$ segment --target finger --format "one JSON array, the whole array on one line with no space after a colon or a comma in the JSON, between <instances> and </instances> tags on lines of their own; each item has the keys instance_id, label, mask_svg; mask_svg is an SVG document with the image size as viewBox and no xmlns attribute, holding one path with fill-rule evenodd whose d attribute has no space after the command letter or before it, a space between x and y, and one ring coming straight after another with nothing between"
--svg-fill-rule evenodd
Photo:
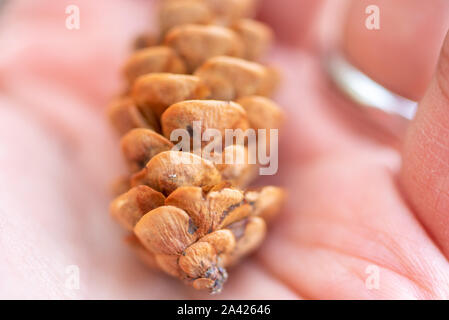
<instances>
[{"instance_id":1,"label":"finger","mask_svg":"<svg viewBox=\"0 0 449 320\"><path fill-rule=\"evenodd\" d=\"M402 186L410 202L417 214L448 258L449 256L449 235L448 231L449 225L449 36L446 36L442 49L436 73L424 97L419 106L416 117L410 127L406 139L403 154L403 165L401 177Z\"/></svg>"},{"instance_id":2,"label":"finger","mask_svg":"<svg viewBox=\"0 0 449 320\"><path fill-rule=\"evenodd\" d=\"M394 92L416 101L422 97L430 81L437 62L439 50L446 31L449 27L449 2L445 0L434 0L430 6L426 1L416 0L399 0L395 1L381 0L352 0L348 9L342 40L342 48L347 58L357 67L372 78ZM368 29L365 24L369 15L365 11L369 5L376 5L379 9L379 30Z\"/></svg>"},{"instance_id":3,"label":"finger","mask_svg":"<svg viewBox=\"0 0 449 320\"><path fill-rule=\"evenodd\" d=\"M211 295L206 292L196 290L192 288L183 288L189 294L189 298L198 299L218 299L222 300L237 299L277 299L291 300L300 298L295 292L290 289L287 284L281 282L259 264L250 259L248 259L237 267L229 269L229 278L222 293L218 295Z\"/></svg>"},{"instance_id":4,"label":"finger","mask_svg":"<svg viewBox=\"0 0 449 320\"><path fill-rule=\"evenodd\" d=\"M307 40L313 30L317 15L322 7L324 0L278 0L274 1L270 0L262 0L260 6L260 13L261 19L267 22L273 27L276 34L276 39L281 42L294 45L301 44Z\"/></svg>"}]
</instances>

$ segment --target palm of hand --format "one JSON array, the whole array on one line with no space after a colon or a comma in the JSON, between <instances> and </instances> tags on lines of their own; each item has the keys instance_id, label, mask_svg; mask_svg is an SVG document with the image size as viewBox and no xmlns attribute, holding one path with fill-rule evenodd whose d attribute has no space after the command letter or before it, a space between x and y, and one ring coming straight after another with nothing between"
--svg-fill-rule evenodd
<instances>
[{"instance_id":1,"label":"palm of hand","mask_svg":"<svg viewBox=\"0 0 449 320\"><path fill-rule=\"evenodd\" d=\"M86 17L79 34L67 31L59 22L62 5L45 19L52 26L42 25L42 17L32 16L25 22L11 22L12 28L41 26L29 32L49 32L55 41L49 47L44 45L46 36L21 35L13 42L5 31L1 41L10 41L11 52L3 53L1 68L0 122L2 191L0 195L0 234L2 281L1 296L35 298L207 298L206 294L196 292L175 280L147 270L123 243L119 229L106 213L109 199L108 184L122 169L116 141L99 107L113 91L118 66L126 53L125 45L136 31L143 28L134 21L123 21L121 5L109 6L107 18L95 26L93 17ZM279 101L291 119L282 133L278 182L290 191L289 202L278 220L272 225L267 240L257 253L233 270L223 293L216 298L248 299L333 298L392 298L441 297L449 294L446 283L449 277L448 262L403 199L396 180L401 160L398 152L375 141L366 130L351 126L337 110L337 104L347 104L328 94L316 59L305 52L276 48L275 61L286 73ZM80 267L80 290L69 289L66 284L70 264ZM108 37L94 34L87 38L90 28L111 27L117 31ZM373 269L379 276L379 288L365 285ZM141 3L129 4L128 17L141 15ZM31 14L29 7L18 5L10 16Z\"/></svg>"}]
</instances>

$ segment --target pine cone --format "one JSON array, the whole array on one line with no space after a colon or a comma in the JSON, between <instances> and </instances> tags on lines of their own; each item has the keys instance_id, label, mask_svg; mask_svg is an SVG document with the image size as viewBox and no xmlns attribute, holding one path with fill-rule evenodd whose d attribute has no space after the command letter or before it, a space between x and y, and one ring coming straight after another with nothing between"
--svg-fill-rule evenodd
<instances>
[{"instance_id":1,"label":"pine cone","mask_svg":"<svg viewBox=\"0 0 449 320\"><path fill-rule=\"evenodd\" d=\"M259 59L266 51L272 36L270 29L261 23L248 19L254 10L256 0L165 0L160 7L160 36L142 35L135 41L135 51L124 66L124 76L127 83L125 92L111 103L108 110L109 119L120 135L122 151L131 175L120 180L116 188L123 193L111 203L110 210L113 217L131 233L127 241L148 265L180 279L198 289L206 289L213 293L220 291L227 278L226 267L231 266L258 247L266 234L266 225L278 212L285 197L283 189L270 186L254 189L246 189L257 174L258 165L250 159L249 147L252 142L235 143L212 153L212 158L203 156L202 150L208 145L205 141L195 146L195 122L200 121L199 133L203 134L209 129L214 129L224 137L226 129L278 129L283 117L278 106L268 98L278 84L278 76L275 70L252 61ZM184 129L192 142L187 152L174 150L179 141L170 141L171 135L178 129ZM245 160L241 163L222 161L229 156L240 155Z\"/></svg>"}]
</instances>

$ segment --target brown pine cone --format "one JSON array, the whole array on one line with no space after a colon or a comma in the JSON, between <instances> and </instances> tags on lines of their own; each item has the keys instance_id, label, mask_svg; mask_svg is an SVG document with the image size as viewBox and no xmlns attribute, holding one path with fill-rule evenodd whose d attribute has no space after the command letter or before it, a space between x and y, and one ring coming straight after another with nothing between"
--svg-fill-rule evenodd
<instances>
[{"instance_id":1,"label":"brown pine cone","mask_svg":"<svg viewBox=\"0 0 449 320\"><path fill-rule=\"evenodd\" d=\"M135 43L135 51L124 66L126 91L111 103L107 115L120 135L122 152L129 168L129 176L119 180L115 185L121 194L111 203L110 210L113 217L131 234L126 240L150 267L158 268L196 288L219 292L227 278L226 269L257 248L265 236L268 221L272 220L281 207L285 194L282 189L270 186L254 189L246 188L257 175L258 166L249 152L253 142L247 137L230 145L205 153L210 141L195 143L195 134L205 135L209 129L214 129L225 143L225 130L278 129L284 116L278 106L268 98L278 83L278 74L272 69L255 62L267 49L272 37L270 29L261 23L248 19L254 11L255 0L164 0L160 7L160 36L141 35ZM188 146L180 151L176 148L185 141L185 137L176 135L180 129L187 133ZM237 155L241 156L242 162L224 161Z\"/></svg>"}]
</instances>

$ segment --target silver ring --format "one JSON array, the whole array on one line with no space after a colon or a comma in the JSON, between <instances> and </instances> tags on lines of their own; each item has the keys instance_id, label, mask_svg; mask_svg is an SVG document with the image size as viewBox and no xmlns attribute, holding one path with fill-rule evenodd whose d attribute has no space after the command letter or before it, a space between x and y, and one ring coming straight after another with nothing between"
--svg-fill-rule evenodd
<instances>
[{"instance_id":1,"label":"silver ring","mask_svg":"<svg viewBox=\"0 0 449 320\"><path fill-rule=\"evenodd\" d=\"M390 91L370 78L352 65L340 54L336 53L332 53L327 56L325 63L326 69L332 80L338 88L350 98L358 104L365 107L378 109L389 114L398 115L409 120L413 119L417 109L418 103L396 94Z\"/></svg>"}]
</instances>

